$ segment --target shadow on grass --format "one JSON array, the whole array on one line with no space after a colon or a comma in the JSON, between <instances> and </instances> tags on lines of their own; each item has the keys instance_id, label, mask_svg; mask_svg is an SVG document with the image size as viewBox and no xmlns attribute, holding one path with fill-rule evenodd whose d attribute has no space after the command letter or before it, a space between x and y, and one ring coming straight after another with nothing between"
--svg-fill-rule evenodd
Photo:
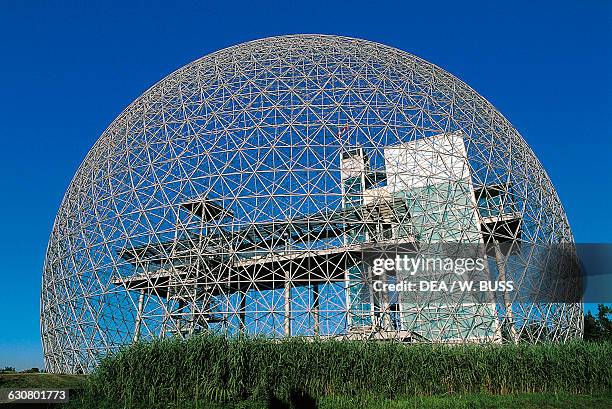
<instances>
[{"instance_id":1,"label":"shadow on grass","mask_svg":"<svg viewBox=\"0 0 612 409\"><path fill-rule=\"evenodd\" d=\"M290 392L288 401L284 401L280 399L273 395L268 401L268 409L317 409L318 407L316 399L303 391L294 390Z\"/></svg>"}]
</instances>

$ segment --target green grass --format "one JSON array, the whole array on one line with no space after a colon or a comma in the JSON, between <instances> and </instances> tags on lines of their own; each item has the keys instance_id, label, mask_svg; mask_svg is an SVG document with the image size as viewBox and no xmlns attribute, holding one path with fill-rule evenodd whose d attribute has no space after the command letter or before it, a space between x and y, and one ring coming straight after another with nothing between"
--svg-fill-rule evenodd
<instances>
[{"instance_id":1,"label":"green grass","mask_svg":"<svg viewBox=\"0 0 612 409\"><path fill-rule=\"evenodd\" d=\"M8 374L0 374L0 388L50 388L73 389L80 389L84 388L87 382L87 375L81 375L51 374L45 373L12 373Z\"/></svg>"},{"instance_id":2,"label":"green grass","mask_svg":"<svg viewBox=\"0 0 612 409\"><path fill-rule=\"evenodd\" d=\"M411 408L436 409L487 409L491 408L508 409L512 408L541 409L606 409L612 408L612 394L576 395L562 393L560 394L522 394L500 395L478 394L435 396L424 396L407 398L389 399L372 398L368 399L349 398L345 399L332 397L320 400L318 404L318 409L352 409L357 407L365 409L407 409Z\"/></svg>"},{"instance_id":3,"label":"green grass","mask_svg":"<svg viewBox=\"0 0 612 409\"><path fill-rule=\"evenodd\" d=\"M538 407L551 402L550 396L561 396L564 401L584 399L576 396L593 394L593 399L612 390L612 344L576 342L566 344L524 345L408 345L397 343L365 342L315 341L293 338L280 342L261 339L230 339L214 336L200 336L188 340L168 339L132 345L105 359L92 375L84 398L97 402L120 403L128 407L182 404L199 401L215 405L237 403L259 405L263 402L292 403L297 397L304 402L319 402L322 407L333 401L334 407L342 407L342 397L371 395L374 407L444 407L444 399L452 399L452 408L462 404L458 396L469 396L470 402L464 407L487 407L486 402L497 399L499 404L514 405L513 399L537 399L544 395L543 401L533 403ZM344 407L365 406L350 402ZM571 403L572 408L580 407L578 403Z\"/></svg>"},{"instance_id":4,"label":"green grass","mask_svg":"<svg viewBox=\"0 0 612 409\"><path fill-rule=\"evenodd\" d=\"M340 409L352 409L356 408L371 409L410 409L414 408L433 409L490 409L494 408L503 409L517 408L534 409L607 409L612 407L612 394L577 395L561 393L562 394L522 394L500 395L479 394L402 397L394 399L387 399L373 396L369 397L326 397L313 401L310 405L296 404L295 408ZM288 408L292 406L283 403L246 400L245 401L220 403L187 401L177 403L169 402L154 404L135 404L129 407L133 409L246 409ZM123 404L99 401L75 401L65 409L76 408L105 409L124 409Z\"/></svg>"},{"instance_id":5,"label":"green grass","mask_svg":"<svg viewBox=\"0 0 612 409\"><path fill-rule=\"evenodd\" d=\"M561 345L446 346L442 345L407 345L394 343L317 341L294 339L278 342L261 339L229 339L207 335L184 341L170 339L133 345L105 359L92 376L33 373L0 374L0 387L27 388L66 388L83 390L64 409L87 408L96 409L203 409L223 409L305 408L334 409L482 408L573 409L612 408L612 344L578 342Z\"/></svg>"}]
</instances>

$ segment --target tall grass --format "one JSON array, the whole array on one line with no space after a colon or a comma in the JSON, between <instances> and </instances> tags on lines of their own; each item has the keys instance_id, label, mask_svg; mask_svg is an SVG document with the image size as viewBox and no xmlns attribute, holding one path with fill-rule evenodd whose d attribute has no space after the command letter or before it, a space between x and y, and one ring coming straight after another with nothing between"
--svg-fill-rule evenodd
<instances>
[{"instance_id":1,"label":"tall grass","mask_svg":"<svg viewBox=\"0 0 612 409\"><path fill-rule=\"evenodd\" d=\"M90 379L89 395L111 402L120 402L124 405L202 400L212 402L279 399L287 402L297 395L317 399L327 396L349 396L372 394L387 398L403 396L455 393L503 393L547 392L586 393L612 390L612 344L576 342L565 344L521 345L459 345L455 346L426 344L408 345L392 342L310 341L294 338L279 342L262 339L237 338L231 339L212 335L195 337L187 340L169 339L133 345L103 360Z\"/></svg>"}]
</instances>

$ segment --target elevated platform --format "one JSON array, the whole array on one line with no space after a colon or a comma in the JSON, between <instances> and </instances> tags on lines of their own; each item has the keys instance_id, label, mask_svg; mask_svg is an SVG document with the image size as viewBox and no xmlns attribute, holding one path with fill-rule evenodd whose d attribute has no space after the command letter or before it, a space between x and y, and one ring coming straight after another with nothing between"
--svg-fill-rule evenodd
<instances>
[{"instance_id":1,"label":"elevated platform","mask_svg":"<svg viewBox=\"0 0 612 409\"><path fill-rule=\"evenodd\" d=\"M345 271L362 260L364 252L375 251L381 246L405 246L415 244L414 237L400 240L390 240L386 242L353 244L318 250L300 250L287 252L265 253L265 255L244 259L228 256L226 263L218 264L216 268L188 266L171 269L163 269L115 279L112 284L123 286L127 289L149 293L162 297L167 297L169 288L182 286L197 287L212 295L224 294L228 295L237 292L245 292L250 289L269 290L284 288L287 281L291 281L293 287L339 282L345 282Z\"/></svg>"}]
</instances>

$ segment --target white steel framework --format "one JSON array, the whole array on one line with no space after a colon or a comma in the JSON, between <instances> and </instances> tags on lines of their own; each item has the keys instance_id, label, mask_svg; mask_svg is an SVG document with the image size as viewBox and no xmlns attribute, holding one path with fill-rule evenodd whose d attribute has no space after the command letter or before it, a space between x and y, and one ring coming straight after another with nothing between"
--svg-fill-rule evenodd
<instances>
[{"instance_id":1,"label":"white steel framework","mask_svg":"<svg viewBox=\"0 0 612 409\"><path fill-rule=\"evenodd\" d=\"M60 206L50 238L43 273L41 312L42 339L47 370L55 372L90 371L102 355L134 341L207 332L258 334L273 337L294 336L441 342L563 341L582 334L581 304L494 302L479 305L456 299L409 302L398 296L374 294L368 270L361 266L360 255L374 244L457 243L520 243L542 244L574 241L563 208L545 171L522 137L492 105L452 74L406 52L364 40L322 35L293 35L252 41L210 54L183 67L153 86L119 115L97 141L77 171ZM493 257L499 277L511 275L519 281L530 260L507 261L499 251Z\"/></svg>"}]
</instances>

